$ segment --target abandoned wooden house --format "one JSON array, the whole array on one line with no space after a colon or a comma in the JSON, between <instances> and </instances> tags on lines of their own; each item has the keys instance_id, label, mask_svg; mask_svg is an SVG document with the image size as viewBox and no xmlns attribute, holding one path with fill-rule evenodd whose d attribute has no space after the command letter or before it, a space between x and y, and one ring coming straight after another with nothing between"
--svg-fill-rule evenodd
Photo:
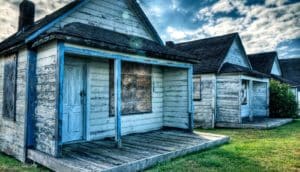
<instances>
[{"instance_id":1,"label":"abandoned wooden house","mask_svg":"<svg viewBox=\"0 0 300 172\"><path fill-rule=\"evenodd\" d=\"M295 96L297 96L297 88L299 84L291 79L287 77L284 77L283 68L282 63L280 63L277 52L267 52L263 53L253 54L248 55L248 57L254 70L256 70L260 72L268 75L273 79L278 81L282 83L288 84L290 86L290 90L294 93ZM289 69L285 68L288 66L284 66L285 72L286 74L288 69L292 71L294 69Z\"/></svg>"},{"instance_id":2,"label":"abandoned wooden house","mask_svg":"<svg viewBox=\"0 0 300 172\"><path fill-rule=\"evenodd\" d=\"M160 38L141 8L135 0L122 0L118 1L100 0L81 0L73 1L55 12L35 22L34 17L35 6L31 1L23 0L20 6L19 30L0 44L1 63L0 72L0 107L1 111L0 122L0 150L24 162L27 158L55 170L101 171L113 168L124 168L130 171L140 170L161 161L187 153L223 143L228 141L227 137L200 135L178 131L166 133L166 131L128 137L124 136L133 133L143 133L170 127L192 131L193 127L192 71L194 59L189 55L164 46ZM113 142L98 141L105 138L115 138ZM119 149L114 147L114 143L123 148Z\"/></svg>"},{"instance_id":3,"label":"abandoned wooden house","mask_svg":"<svg viewBox=\"0 0 300 172\"><path fill-rule=\"evenodd\" d=\"M297 90L295 94L296 95L299 107L300 110L300 58L294 58L292 59L283 59L279 60L280 65L282 70L282 76L287 79L293 81L298 85ZM300 112L299 110L299 114L300 116Z\"/></svg>"},{"instance_id":4,"label":"abandoned wooden house","mask_svg":"<svg viewBox=\"0 0 300 172\"><path fill-rule=\"evenodd\" d=\"M269 111L268 107L269 99L269 79L265 75L253 70L246 54L238 33L235 33L226 35L188 42L176 44L169 42L167 43L169 47L173 47L184 52L192 54L198 59L198 63L194 65L193 77L194 91L194 123L196 127L212 128L216 126L223 126L226 124L239 124L249 120L256 116L268 116Z\"/></svg>"}]
</instances>

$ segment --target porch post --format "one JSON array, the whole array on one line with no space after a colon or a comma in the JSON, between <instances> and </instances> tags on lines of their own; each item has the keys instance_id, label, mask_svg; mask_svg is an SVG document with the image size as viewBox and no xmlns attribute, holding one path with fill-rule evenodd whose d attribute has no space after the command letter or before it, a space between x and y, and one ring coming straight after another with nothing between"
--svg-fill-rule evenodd
<instances>
[{"instance_id":1,"label":"porch post","mask_svg":"<svg viewBox=\"0 0 300 172\"><path fill-rule=\"evenodd\" d=\"M56 152L55 150L56 157L61 157L62 155L62 126L63 106L63 91L64 71L64 63L65 55L64 57L65 51L65 47L63 42L58 42L58 46L57 53L58 51L57 61L57 65L58 67L56 75L57 83L57 96L56 100L57 108L56 125L55 132L55 139L56 139L55 143L56 147Z\"/></svg>"},{"instance_id":2,"label":"porch post","mask_svg":"<svg viewBox=\"0 0 300 172\"><path fill-rule=\"evenodd\" d=\"M115 119L115 139L116 145L119 149L122 146L121 141L121 103L121 79L122 81L121 72L121 60L119 59L115 59L114 64L114 91L115 97L114 101Z\"/></svg>"},{"instance_id":3,"label":"porch post","mask_svg":"<svg viewBox=\"0 0 300 172\"><path fill-rule=\"evenodd\" d=\"M250 80L249 83L249 100L250 98L249 103L249 107L250 111L249 120L252 121L253 121L253 111L252 107L253 109L252 103L253 105L253 80Z\"/></svg>"},{"instance_id":4,"label":"porch post","mask_svg":"<svg viewBox=\"0 0 300 172\"><path fill-rule=\"evenodd\" d=\"M189 117L189 131L192 132L193 132L194 124L194 115L193 98L193 66L191 66L188 70L188 97L189 95L188 100Z\"/></svg>"}]
</instances>

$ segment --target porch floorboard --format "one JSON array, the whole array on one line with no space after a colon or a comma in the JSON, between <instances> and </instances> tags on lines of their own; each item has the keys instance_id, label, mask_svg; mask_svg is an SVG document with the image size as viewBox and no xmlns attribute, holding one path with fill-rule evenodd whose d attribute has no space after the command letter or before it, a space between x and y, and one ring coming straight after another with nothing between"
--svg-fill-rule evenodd
<instances>
[{"instance_id":1,"label":"porch floorboard","mask_svg":"<svg viewBox=\"0 0 300 172\"><path fill-rule=\"evenodd\" d=\"M36 150L28 150L28 158L55 171L139 171L150 167L158 163L169 160L173 158L194 152L206 149L226 143L229 141L229 137L225 136L198 132L190 133L179 130L160 130L151 132L139 134L134 134L122 137L122 148L116 148L114 140L110 139L100 140L82 143L78 143L64 146L63 151L63 158L56 158L45 154Z\"/></svg>"},{"instance_id":2,"label":"porch floorboard","mask_svg":"<svg viewBox=\"0 0 300 172\"><path fill-rule=\"evenodd\" d=\"M241 123L232 123L220 122L216 123L216 126L220 128L233 128L250 129L270 129L278 127L289 123L293 121L293 119L289 118L259 118L257 119L253 119L255 120L251 122L249 121Z\"/></svg>"}]
</instances>

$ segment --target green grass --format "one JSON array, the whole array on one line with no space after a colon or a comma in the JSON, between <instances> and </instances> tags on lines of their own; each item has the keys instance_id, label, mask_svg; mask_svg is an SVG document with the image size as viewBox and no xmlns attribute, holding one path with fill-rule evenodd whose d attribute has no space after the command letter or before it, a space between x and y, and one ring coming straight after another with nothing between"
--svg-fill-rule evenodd
<instances>
[{"instance_id":1,"label":"green grass","mask_svg":"<svg viewBox=\"0 0 300 172\"><path fill-rule=\"evenodd\" d=\"M230 144L226 145L202 152L197 153L178 158L168 162L160 164L153 168L148 170L149 172L164 171L197 171L201 171L242 172L253 171L257 172L264 171L300 171L300 120L296 120L295 122L279 128L271 130L225 129L203 130L198 130L198 131L214 133L227 135L231 137ZM46 169L35 165L25 165L17 161L10 157L0 154L0 171L23 171L29 172L42 171L47 171Z\"/></svg>"},{"instance_id":2,"label":"green grass","mask_svg":"<svg viewBox=\"0 0 300 172\"><path fill-rule=\"evenodd\" d=\"M270 130L235 129L198 130L198 131L221 134L230 136L231 138L230 144L202 152L189 155L159 165L149 170L149 172L164 171L194 171L209 172L213 171L230 172L277 171L300 171L300 120L296 120L295 122L276 129Z\"/></svg>"}]
</instances>

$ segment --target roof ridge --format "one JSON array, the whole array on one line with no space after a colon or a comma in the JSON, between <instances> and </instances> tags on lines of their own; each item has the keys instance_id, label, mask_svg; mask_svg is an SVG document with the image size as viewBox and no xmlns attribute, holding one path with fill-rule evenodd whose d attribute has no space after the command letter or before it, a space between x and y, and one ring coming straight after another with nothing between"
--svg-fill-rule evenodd
<instances>
[{"instance_id":1,"label":"roof ridge","mask_svg":"<svg viewBox=\"0 0 300 172\"><path fill-rule=\"evenodd\" d=\"M261 55L268 54L276 53L275 54L277 55L278 54L277 51L268 51L266 52L255 53L247 54L247 56Z\"/></svg>"},{"instance_id":2,"label":"roof ridge","mask_svg":"<svg viewBox=\"0 0 300 172\"><path fill-rule=\"evenodd\" d=\"M191 44L196 43L207 40L221 38L225 37L234 36L238 35L238 32L232 32L234 33L230 33L222 35L221 35L210 37L205 38L201 39L200 39L189 41L178 43L175 44L175 46L180 46L184 44Z\"/></svg>"}]
</instances>

